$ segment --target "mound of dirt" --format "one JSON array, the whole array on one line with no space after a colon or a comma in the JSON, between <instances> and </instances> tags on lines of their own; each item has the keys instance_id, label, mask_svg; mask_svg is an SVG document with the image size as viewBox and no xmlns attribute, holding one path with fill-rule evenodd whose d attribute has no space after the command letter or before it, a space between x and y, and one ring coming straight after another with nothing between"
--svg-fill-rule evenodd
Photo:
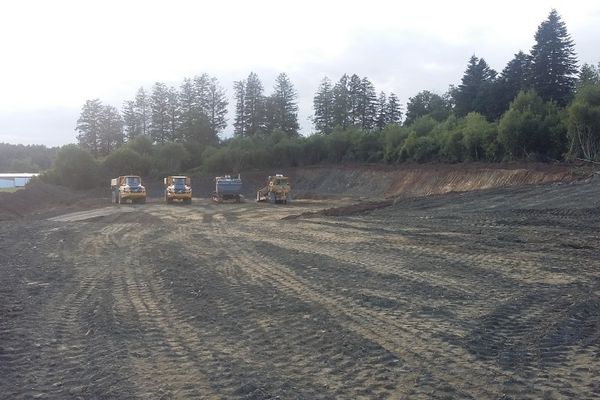
<instances>
[{"instance_id":1,"label":"mound of dirt","mask_svg":"<svg viewBox=\"0 0 600 400\"><path fill-rule=\"evenodd\" d=\"M27 216L43 210L48 210L57 207L71 206L78 204L84 209L88 203L96 203L101 194L99 190L87 191L75 191L65 187L53 185L38 181L29 183L26 188L10 193L0 193L0 220L7 220Z\"/></svg>"}]
</instances>

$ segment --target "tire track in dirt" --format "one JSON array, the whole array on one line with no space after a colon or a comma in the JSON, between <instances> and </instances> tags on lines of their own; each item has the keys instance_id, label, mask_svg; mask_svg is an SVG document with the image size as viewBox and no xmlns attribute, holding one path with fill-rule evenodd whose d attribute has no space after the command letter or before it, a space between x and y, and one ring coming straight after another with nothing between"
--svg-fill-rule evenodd
<instances>
[{"instance_id":1,"label":"tire track in dirt","mask_svg":"<svg viewBox=\"0 0 600 400\"><path fill-rule=\"evenodd\" d=\"M343 325L382 346L406 361L412 371L417 371L427 365L441 363L449 370L443 373L437 371L436 381L449 390L458 390L461 396L468 396L469 390L474 397L490 397L492 392L479 384L475 389L473 382L494 381L500 376L507 376L504 371L479 362L461 349L451 347L446 343L429 336L425 332L405 326L352 302L345 297L329 293L292 273L285 267L263 258L255 253L248 253L247 246L240 246L235 249L245 256L236 260L245 270L257 275L262 280L270 281L277 287L302 299L315 302L329 310L332 315L338 316ZM455 359L464 360L464 364L478 367L470 371L471 377L465 377L460 365L456 365ZM414 351L415 348L424 349L432 348L441 350L425 350L429 353L426 357ZM225 237L237 237L235 232L225 233ZM454 387L443 383L448 382L459 383ZM414 381L415 376L410 376L409 380ZM434 375L429 368L427 373ZM452 368L458 369L455 373Z\"/></svg>"},{"instance_id":2,"label":"tire track in dirt","mask_svg":"<svg viewBox=\"0 0 600 400\"><path fill-rule=\"evenodd\" d=\"M58 253L55 258L71 266L74 274L64 286L65 291L54 297L36 313L29 313L22 322L24 333L30 337L37 350L33 355L37 359L32 365L32 359L25 359L21 365L13 365L14 369L27 371L22 378L27 386L12 395L13 398L50 397L60 398L82 396L87 397L116 396L128 393L115 389L122 380L121 370L114 364L109 367L106 361L123 355L113 345L95 336L90 325L86 325L86 311L95 311L89 309L92 302L91 298L107 280L107 273L97 270L94 255L85 256L80 259L73 255L77 253L74 247L76 236L66 243L62 240L58 243ZM31 354L31 349L22 349L22 352ZM102 342L101 346L96 344Z\"/></svg>"},{"instance_id":3,"label":"tire track in dirt","mask_svg":"<svg viewBox=\"0 0 600 400\"><path fill-rule=\"evenodd\" d=\"M336 361L330 359L331 353L322 353L314 349L329 349L339 345L331 338L336 333L323 331L318 321L306 320L314 312L302 305L295 305L293 309L287 308L288 304L294 304L294 299L286 299L283 295L261 282L244 278L239 284L235 285L225 277L221 279L209 274L211 287L217 292L228 293L225 298L217 298L213 307L221 323L217 326L210 325L216 330L210 335L213 341L225 341L227 349L241 348L254 349L251 353L246 354L242 359L254 370L260 371L259 375L253 378L252 386L262 387L266 394L283 398L331 398L332 394L346 398L354 398L362 391L356 391L356 387L348 387L349 378L347 374L352 374L356 360L348 355L338 354ZM372 349L372 353L366 356L374 364L373 359L383 360L387 359L391 367L397 361L383 349ZM203 246L198 249L192 246L187 249L188 256L196 262L204 262L198 256ZM212 247L232 246L225 243L219 235L211 234L207 237L221 239L204 245ZM358 387L370 374L369 369L363 369L363 377L355 376L352 382ZM365 384L359 399L367 393L374 392L373 384ZM381 386L389 385L390 372L386 371L387 376L379 376ZM222 224L215 224L211 227L216 232L220 232ZM263 383L259 376L270 376L269 383ZM240 269L235 260L223 259L227 263L236 264L236 269ZM351 343L359 338L346 338ZM323 378L323 371L329 371L326 375L328 379ZM223 270L215 269L214 272L223 274ZM337 361L344 365L342 369ZM224 329L223 324L230 327ZM283 304L286 308L280 309ZM282 328L286 333L282 334Z\"/></svg>"},{"instance_id":4,"label":"tire track in dirt","mask_svg":"<svg viewBox=\"0 0 600 400\"><path fill-rule=\"evenodd\" d=\"M525 383L517 376L512 376L499 368L495 367L490 368L486 363L475 363L468 355L465 355L463 349L453 349L459 352L455 355L459 358L466 358L470 364L477 365L477 371L489 369L491 373L487 376L494 382L494 374L504 375L507 379L506 382L511 382L510 387L521 387L524 391L526 387ZM272 280L279 272L280 276L280 282L283 286L285 282L295 282L287 287L291 291L298 291L298 287L309 284L305 282L298 283L297 276L291 275L287 275L287 268L280 265L262 273L262 279L270 275ZM444 348L444 344L437 342L434 337L429 337L425 334L429 346ZM549 310L531 310L528 318L535 320L539 314L545 314ZM356 304L348 304L347 310L336 310L343 314L348 314L348 310L357 311ZM249 269L251 264L263 266L269 265L269 261L262 263L256 261L256 255L249 255L250 258L254 257L254 262L249 262ZM343 298L336 298L335 301L339 304L343 304ZM312 292L305 297L316 298L316 294ZM512 325L517 335L519 335L519 329L514 325ZM235 232L228 235L234 237L238 237L239 233ZM511 334L511 326L506 331L507 336ZM420 331L418 330L411 333L417 335ZM327 301L319 298L319 302L325 302ZM241 246L242 250L248 246ZM380 316L376 314L375 319ZM258 267L253 268L256 271ZM271 250L270 254L274 254ZM286 271L285 275L282 271ZM435 355L437 357L442 355Z\"/></svg>"}]
</instances>

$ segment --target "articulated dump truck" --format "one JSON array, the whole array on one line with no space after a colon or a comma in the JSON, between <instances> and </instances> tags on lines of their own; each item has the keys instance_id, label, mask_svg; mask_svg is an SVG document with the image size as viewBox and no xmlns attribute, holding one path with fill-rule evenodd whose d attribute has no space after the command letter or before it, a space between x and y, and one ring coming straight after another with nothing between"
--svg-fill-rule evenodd
<instances>
[{"instance_id":1,"label":"articulated dump truck","mask_svg":"<svg viewBox=\"0 0 600 400\"><path fill-rule=\"evenodd\" d=\"M164 179L164 191L165 201L170 204L175 200L181 200L185 204L191 204L192 198L192 194L191 181L190 177L184 176L169 176Z\"/></svg>"},{"instance_id":2,"label":"articulated dump truck","mask_svg":"<svg viewBox=\"0 0 600 400\"><path fill-rule=\"evenodd\" d=\"M281 203L286 204L291 201L291 189L288 178L280 174L276 174L275 176L269 176L265 186L257 191L256 202L264 201L268 201L271 203Z\"/></svg>"},{"instance_id":3,"label":"articulated dump truck","mask_svg":"<svg viewBox=\"0 0 600 400\"><path fill-rule=\"evenodd\" d=\"M142 182L140 177L135 175L129 175L127 176L120 176L111 180L112 203L121 204L125 203L129 200L133 203L140 203L142 204L146 202L146 191L144 186L142 186Z\"/></svg>"}]
</instances>

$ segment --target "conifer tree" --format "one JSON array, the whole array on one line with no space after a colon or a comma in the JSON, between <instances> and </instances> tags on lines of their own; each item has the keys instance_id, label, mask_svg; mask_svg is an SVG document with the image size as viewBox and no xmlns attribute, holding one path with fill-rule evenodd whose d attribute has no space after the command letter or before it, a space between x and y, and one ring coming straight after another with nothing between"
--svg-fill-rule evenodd
<instances>
[{"instance_id":1,"label":"conifer tree","mask_svg":"<svg viewBox=\"0 0 600 400\"><path fill-rule=\"evenodd\" d=\"M239 136L245 136L245 130L246 124L244 115L245 95L245 91L246 85L244 80L234 82L234 94L236 103L235 108L234 135Z\"/></svg>"},{"instance_id":2,"label":"conifer tree","mask_svg":"<svg viewBox=\"0 0 600 400\"><path fill-rule=\"evenodd\" d=\"M257 74L253 72L251 72L246 80L244 106L244 134L248 136L254 136L264 132L265 106L265 101L263 93L263 86Z\"/></svg>"},{"instance_id":3,"label":"conifer tree","mask_svg":"<svg viewBox=\"0 0 600 400\"><path fill-rule=\"evenodd\" d=\"M401 105L397 97L394 93L390 93L389 98L387 102L386 113L386 118L385 123L386 125L390 123L400 124L402 117L402 110Z\"/></svg>"},{"instance_id":4,"label":"conifer tree","mask_svg":"<svg viewBox=\"0 0 600 400\"><path fill-rule=\"evenodd\" d=\"M382 130L386 126L388 118L387 119L388 106L386 93L382 91L379 95L377 102L377 112L376 125L377 129Z\"/></svg>"},{"instance_id":5,"label":"conifer tree","mask_svg":"<svg viewBox=\"0 0 600 400\"><path fill-rule=\"evenodd\" d=\"M453 93L454 97L454 111L459 116L464 116L470 112L477 112L489 116L491 106L494 101L491 91L492 85L496 76L496 72L488 66L487 62L483 58L479 59L474 54L470 59L466 70L462 78L461 83Z\"/></svg>"},{"instance_id":6,"label":"conifer tree","mask_svg":"<svg viewBox=\"0 0 600 400\"><path fill-rule=\"evenodd\" d=\"M282 73L277 76L275 83L274 92L272 96L274 109L273 110L274 114L273 118L275 122L274 129L280 130L290 137L298 135L299 124L298 123L298 106L296 101L297 97L297 93L287 74Z\"/></svg>"},{"instance_id":7,"label":"conifer tree","mask_svg":"<svg viewBox=\"0 0 600 400\"><path fill-rule=\"evenodd\" d=\"M566 25L561 18L556 10L552 9L547 19L540 24L535 35L535 43L531 51L531 84L541 98L545 101L554 101L563 106L567 104L573 96L576 80L576 75L578 71L576 54L574 49L575 45L567 31Z\"/></svg>"},{"instance_id":8,"label":"conifer tree","mask_svg":"<svg viewBox=\"0 0 600 400\"><path fill-rule=\"evenodd\" d=\"M83 106L82 110L75 129L80 133L77 136L78 142L81 147L88 150L95 158L100 154L101 148L100 143L103 106L100 99L95 99L91 100L87 100Z\"/></svg>"},{"instance_id":9,"label":"conifer tree","mask_svg":"<svg viewBox=\"0 0 600 400\"><path fill-rule=\"evenodd\" d=\"M313 101L313 107L314 111L313 122L316 131L323 134L327 134L331 132L334 126L334 115L333 111L334 105L334 97L332 83L326 76L321 82Z\"/></svg>"}]
</instances>

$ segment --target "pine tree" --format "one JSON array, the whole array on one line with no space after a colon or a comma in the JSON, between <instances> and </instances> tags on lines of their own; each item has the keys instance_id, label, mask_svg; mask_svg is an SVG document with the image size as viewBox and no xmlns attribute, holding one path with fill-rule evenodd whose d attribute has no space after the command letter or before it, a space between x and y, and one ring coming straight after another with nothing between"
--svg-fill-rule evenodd
<instances>
[{"instance_id":1,"label":"pine tree","mask_svg":"<svg viewBox=\"0 0 600 400\"><path fill-rule=\"evenodd\" d=\"M390 95L387 103L386 116L385 124L393 123L397 124L401 123L402 116L402 112L401 105L397 97L394 93L390 93Z\"/></svg>"},{"instance_id":2,"label":"pine tree","mask_svg":"<svg viewBox=\"0 0 600 400\"><path fill-rule=\"evenodd\" d=\"M87 149L96 158L100 153L101 148L100 144L103 106L100 99L94 99L92 100L87 100L83 106L81 114L77 121L76 129L79 133L77 137L79 144L82 148Z\"/></svg>"},{"instance_id":3,"label":"pine tree","mask_svg":"<svg viewBox=\"0 0 600 400\"><path fill-rule=\"evenodd\" d=\"M344 74L334 86L333 91L333 126L345 129L350 125L350 100L348 84L349 84L349 79L347 74Z\"/></svg>"},{"instance_id":4,"label":"pine tree","mask_svg":"<svg viewBox=\"0 0 600 400\"><path fill-rule=\"evenodd\" d=\"M169 125L169 108L168 89L164 83L157 82L153 87L151 98L151 116L150 133L154 142L162 144L166 143L169 139L168 135Z\"/></svg>"},{"instance_id":5,"label":"pine tree","mask_svg":"<svg viewBox=\"0 0 600 400\"><path fill-rule=\"evenodd\" d=\"M544 101L554 101L563 106L567 104L572 97L575 87L577 70L577 61L576 54L574 49L575 45L567 31L566 26L555 9L552 9L547 19L540 24L535 35L535 43L531 51L532 64L530 77L532 86Z\"/></svg>"},{"instance_id":6,"label":"pine tree","mask_svg":"<svg viewBox=\"0 0 600 400\"><path fill-rule=\"evenodd\" d=\"M234 93L236 104L235 111L236 109L234 124L234 135L239 136L245 136L246 132L245 130L246 126L246 122L244 112L245 100L246 84L244 80L240 81L234 81Z\"/></svg>"},{"instance_id":7,"label":"pine tree","mask_svg":"<svg viewBox=\"0 0 600 400\"><path fill-rule=\"evenodd\" d=\"M139 118L136 109L135 102L130 100L125 102L123 106L122 115L123 122L124 126L124 130L127 140L131 140L137 136L142 134L141 126Z\"/></svg>"},{"instance_id":8,"label":"pine tree","mask_svg":"<svg viewBox=\"0 0 600 400\"><path fill-rule=\"evenodd\" d=\"M496 117L498 117L508 109L510 103L517 95L520 91L525 90L529 87L529 83L528 79L530 75L531 63L530 56L520 51L509 61L496 82L495 93L497 107L496 110Z\"/></svg>"},{"instance_id":9,"label":"pine tree","mask_svg":"<svg viewBox=\"0 0 600 400\"><path fill-rule=\"evenodd\" d=\"M102 155L107 155L109 154L124 143L123 128L123 120L119 111L116 107L108 105L102 107L100 118L100 130L99 141L100 151Z\"/></svg>"},{"instance_id":10,"label":"pine tree","mask_svg":"<svg viewBox=\"0 0 600 400\"><path fill-rule=\"evenodd\" d=\"M138 91L135 98L135 111L137 115L141 130L141 134L146 135L149 133L150 120L151 120L150 102L146 93L142 86Z\"/></svg>"},{"instance_id":11,"label":"pine tree","mask_svg":"<svg viewBox=\"0 0 600 400\"><path fill-rule=\"evenodd\" d=\"M330 133L334 126L333 115L334 100L333 89L330 79L326 77L321 82L313 100L313 108L314 110L313 123L317 132L324 134Z\"/></svg>"},{"instance_id":12,"label":"pine tree","mask_svg":"<svg viewBox=\"0 0 600 400\"><path fill-rule=\"evenodd\" d=\"M205 116L209 116L209 99L210 83L211 79L208 74L205 73L199 76L195 76L193 80L193 84L195 97L195 102L199 112L204 114Z\"/></svg>"},{"instance_id":13,"label":"pine tree","mask_svg":"<svg viewBox=\"0 0 600 400\"><path fill-rule=\"evenodd\" d=\"M490 68L483 58L479 59L474 54L470 59L466 70L463 76L461 83L453 93L455 106L454 111L459 116L464 116L470 112L476 112L488 116L490 113L490 109L494 100L491 93L491 88L496 76L496 72Z\"/></svg>"},{"instance_id":14,"label":"pine tree","mask_svg":"<svg viewBox=\"0 0 600 400\"><path fill-rule=\"evenodd\" d=\"M387 115L388 109L387 97L385 92L381 91L379 95L377 103L377 112L376 125L377 129L382 130L386 126L388 119Z\"/></svg>"},{"instance_id":15,"label":"pine tree","mask_svg":"<svg viewBox=\"0 0 600 400\"><path fill-rule=\"evenodd\" d=\"M196 137L195 132L198 126L200 117L198 109L197 98L192 78L184 78L183 82L180 87L178 99L179 101L179 132L177 136L186 141L191 141Z\"/></svg>"},{"instance_id":16,"label":"pine tree","mask_svg":"<svg viewBox=\"0 0 600 400\"><path fill-rule=\"evenodd\" d=\"M353 74L350 78L348 85L348 107L349 121L350 125L355 125L361 123L362 117L364 110L361 109L361 103L363 95L363 84L361 79L357 74Z\"/></svg>"},{"instance_id":17,"label":"pine tree","mask_svg":"<svg viewBox=\"0 0 600 400\"><path fill-rule=\"evenodd\" d=\"M210 138L215 144L218 140L218 135L227 125L227 120L226 118L228 102L226 96L225 90L220 86L217 79L213 77L209 81L207 93L207 102L208 122L210 129Z\"/></svg>"},{"instance_id":18,"label":"pine tree","mask_svg":"<svg viewBox=\"0 0 600 400\"><path fill-rule=\"evenodd\" d=\"M174 87L169 87L167 91L167 122L168 126L167 129L167 133L169 141L176 142L183 140L179 127L180 123L180 110L179 95L177 89Z\"/></svg>"},{"instance_id":19,"label":"pine tree","mask_svg":"<svg viewBox=\"0 0 600 400\"><path fill-rule=\"evenodd\" d=\"M298 120L298 106L296 101L297 97L297 93L292 83L289 78L285 73L281 73L276 78L273 95L271 96L274 103L274 118L275 124L274 129L280 130L290 137L297 136L299 127Z\"/></svg>"},{"instance_id":20,"label":"pine tree","mask_svg":"<svg viewBox=\"0 0 600 400\"><path fill-rule=\"evenodd\" d=\"M359 98L358 99L358 116L360 125L363 131L370 131L374 128L377 115L377 98L375 88L368 78L364 77L361 81Z\"/></svg>"},{"instance_id":21,"label":"pine tree","mask_svg":"<svg viewBox=\"0 0 600 400\"><path fill-rule=\"evenodd\" d=\"M265 101L263 93L263 86L257 74L253 72L251 72L246 80L246 84L244 108L245 135L250 136L254 136L264 132L265 124Z\"/></svg>"}]
</instances>

